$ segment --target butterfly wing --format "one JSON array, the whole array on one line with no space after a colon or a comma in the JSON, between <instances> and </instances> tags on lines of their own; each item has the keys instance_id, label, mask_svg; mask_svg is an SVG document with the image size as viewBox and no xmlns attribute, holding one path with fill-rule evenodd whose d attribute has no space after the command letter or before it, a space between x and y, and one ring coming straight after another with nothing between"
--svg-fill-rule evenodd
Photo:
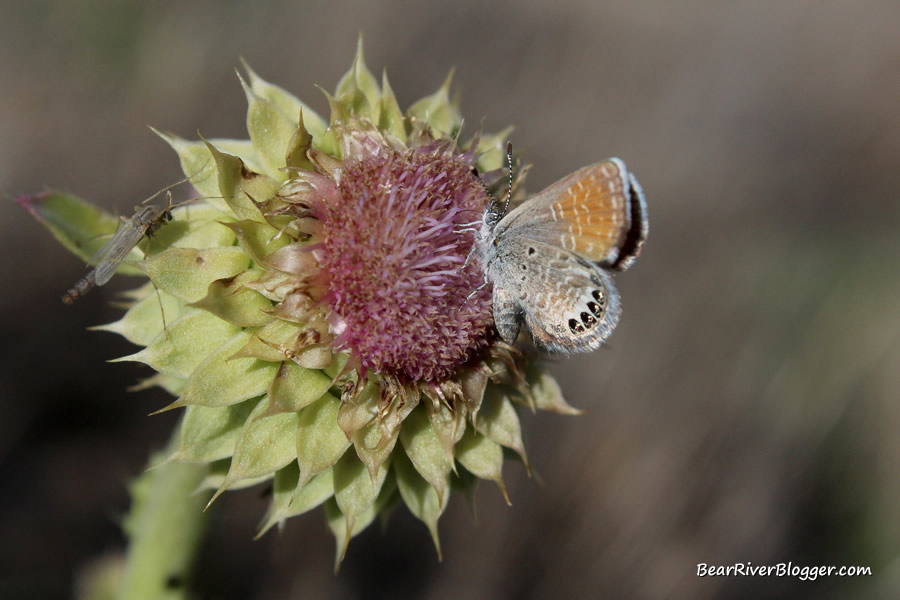
<instances>
[{"instance_id":1,"label":"butterfly wing","mask_svg":"<svg viewBox=\"0 0 900 600\"><path fill-rule=\"evenodd\" d=\"M583 168L556 182L518 207L501 220L495 231L495 236L500 240L508 230L515 230L517 237L522 236L555 247L559 247L607 267L626 270L638 256L648 233L648 223L645 199L637 181L620 159L612 158Z\"/></svg>"},{"instance_id":2,"label":"butterfly wing","mask_svg":"<svg viewBox=\"0 0 900 600\"><path fill-rule=\"evenodd\" d=\"M522 237L507 237L498 243L495 254L489 266L489 274L493 283L493 307L495 322L502 338L509 343L514 343L522 323L528 328L538 346L552 352L572 353L594 350L608 339L618 322L620 315L619 297L611 277L603 268L567 250Z\"/></svg>"}]
</instances>

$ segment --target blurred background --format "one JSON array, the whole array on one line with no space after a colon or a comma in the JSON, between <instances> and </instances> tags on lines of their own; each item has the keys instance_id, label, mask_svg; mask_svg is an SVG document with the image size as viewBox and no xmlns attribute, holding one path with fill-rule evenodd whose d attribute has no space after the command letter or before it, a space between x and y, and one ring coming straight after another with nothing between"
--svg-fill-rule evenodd
<instances>
[{"instance_id":1,"label":"blurred background","mask_svg":"<svg viewBox=\"0 0 900 600\"><path fill-rule=\"evenodd\" d=\"M410 3L353 1L148 3L135 1L7 2L0 23L0 191L13 194L60 187L124 215L151 192L181 177L175 154L146 128L147 123L186 136L244 137L245 99L233 71L242 55L262 77L284 86L327 115L326 102L314 83L331 91L352 60L358 32L364 33L367 63L376 74L386 67L402 107L437 88L452 66L470 134L482 118L487 132L515 123L513 142L534 166L527 183L533 192L585 164L620 155L639 178L648 198L652 231L643 256L618 282L624 304L624 318L607 349L553 364L567 396L586 416L525 415L526 442L540 482L511 462L504 472L513 507L490 485L479 488L477 525L458 497L440 522L444 560L438 563L425 527L399 509L383 532L373 526L353 542L339 576L332 575L333 542L320 510L289 521L285 531L251 541L268 501L257 489L227 494L215 512L194 583L198 598L251 599L302 598L895 598L900 596L900 147L900 6L891 0L727 3L705 0ZM137 364L103 362L134 351L125 340L86 327L116 320L115 291L133 284L123 276L71 308L58 301L83 267L18 206L0 203L0 598L66 598L86 565L123 549L119 520L128 508L127 483L166 440L177 414L146 415L169 401L161 390L127 393L124 388L149 372ZM874 576L854 578L696 577L697 564L799 564L871 566Z\"/></svg>"}]
</instances>

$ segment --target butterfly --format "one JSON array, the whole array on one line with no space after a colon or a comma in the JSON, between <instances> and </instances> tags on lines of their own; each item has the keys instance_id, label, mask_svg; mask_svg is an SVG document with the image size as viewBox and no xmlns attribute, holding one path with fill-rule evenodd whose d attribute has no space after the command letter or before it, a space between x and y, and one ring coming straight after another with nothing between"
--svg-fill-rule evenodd
<instances>
[{"instance_id":1,"label":"butterfly","mask_svg":"<svg viewBox=\"0 0 900 600\"><path fill-rule=\"evenodd\" d=\"M621 302L610 273L629 269L640 253L649 230L646 202L641 187L619 158L611 158L580 169L554 183L505 215L492 204L484 214L482 224L476 236L475 250L484 271L485 282L493 285L493 315L500 337L508 343L515 342L523 323L532 335L538 347L551 352L567 353L586 352L596 349L610 337L620 318ZM507 154L511 165L511 146L507 146Z\"/></svg>"}]
</instances>

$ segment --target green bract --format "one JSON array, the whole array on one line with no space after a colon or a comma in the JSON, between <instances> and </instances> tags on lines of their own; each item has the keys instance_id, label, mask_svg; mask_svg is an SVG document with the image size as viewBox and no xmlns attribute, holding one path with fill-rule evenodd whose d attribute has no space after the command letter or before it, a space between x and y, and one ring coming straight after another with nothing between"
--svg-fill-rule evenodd
<instances>
[{"instance_id":1,"label":"green bract","mask_svg":"<svg viewBox=\"0 0 900 600\"><path fill-rule=\"evenodd\" d=\"M129 294L129 307L120 320L97 328L116 333L144 348L119 360L143 362L159 372L140 386L160 385L178 398L162 410L183 409L176 443L165 461L207 464L210 469L201 486L221 492L267 481L273 486L272 502L259 533L322 504L341 560L349 540L380 514L402 501L427 526L438 545L438 521L454 489L470 490L479 479L494 481L506 496L502 475L505 447L527 462L516 405L571 414L554 379L512 347L497 341L445 381L406 382L379 372L360 379L348 357L332 349L326 308L315 296L315 254L307 247L316 242L317 222L297 199L307 184L296 179L297 173L335 174L354 131L369 132L397 148L442 140L473 151L479 173L493 173L502 167L507 131L458 143L462 117L449 95L450 76L436 93L416 101L404 115L384 75L380 84L365 65L361 45L351 68L328 99L332 110L329 123L284 89L266 82L250 69L241 81L248 101L246 122L250 140L216 139L189 141L170 133L157 132L178 154L182 169L202 199L172 209L173 220L133 250L119 268L121 274L144 275L151 280ZM29 201L29 210L70 250L87 261L116 227L117 219L70 195L50 191Z\"/></svg>"}]
</instances>

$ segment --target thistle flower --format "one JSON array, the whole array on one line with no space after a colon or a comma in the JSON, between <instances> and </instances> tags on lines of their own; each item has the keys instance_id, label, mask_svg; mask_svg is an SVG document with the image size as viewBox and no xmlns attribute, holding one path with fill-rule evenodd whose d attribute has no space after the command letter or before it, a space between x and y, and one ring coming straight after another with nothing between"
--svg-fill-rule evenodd
<instances>
[{"instance_id":1,"label":"thistle flower","mask_svg":"<svg viewBox=\"0 0 900 600\"><path fill-rule=\"evenodd\" d=\"M471 490L480 478L495 481L503 492L504 447L527 463L517 411L522 406L572 414L553 378L516 348L500 340L493 325L490 290L477 267L464 268L475 239L463 225L479 219L501 181L506 131L461 141L462 117L449 96L450 76L439 89L402 112L385 76L380 85L365 66L361 44L351 68L328 98L332 115L327 123L298 99L249 70L241 80L248 102L248 140L219 139L192 141L157 132L176 151L184 172L202 199L171 210L172 220L134 250L119 272L145 275L150 281L128 294L129 306L121 320L96 328L122 335L144 349L118 360L143 362L158 372L137 387L160 385L178 398L162 410L184 409L175 447L166 460L208 464L209 472L203 486L221 492L269 481L275 490L259 534L321 504L336 539L338 563L345 553L349 539L400 501L426 524L439 551L437 522L455 488ZM18 200L65 245L86 260L97 250L97 235L115 230L115 219L73 196L51 192Z\"/></svg>"}]
</instances>

